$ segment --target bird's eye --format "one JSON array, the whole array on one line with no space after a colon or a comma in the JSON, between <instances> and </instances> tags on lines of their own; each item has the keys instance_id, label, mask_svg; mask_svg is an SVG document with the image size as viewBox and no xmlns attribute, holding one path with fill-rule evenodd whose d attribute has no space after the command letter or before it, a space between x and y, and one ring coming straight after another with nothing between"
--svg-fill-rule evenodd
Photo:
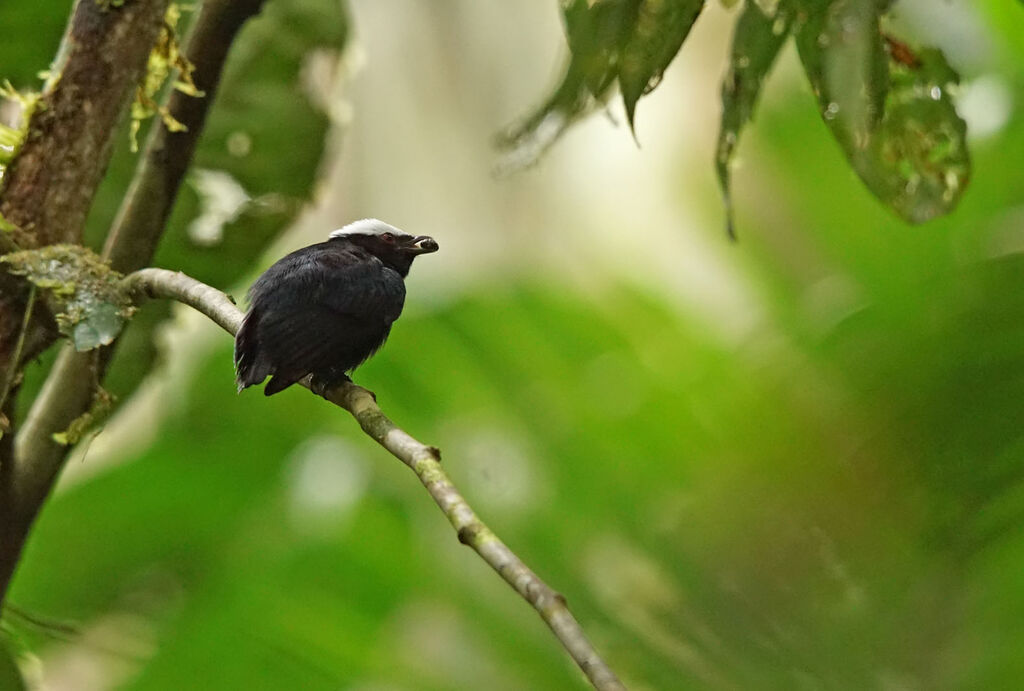
<instances>
[{"instance_id":1,"label":"bird's eye","mask_svg":"<svg viewBox=\"0 0 1024 691\"><path fill-rule=\"evenodd\" d=\"M380 236L384 241L388 243L392 243L395 241L395 237L393 234L389 233L384 233Z\"/></svg>"}]
</instances>

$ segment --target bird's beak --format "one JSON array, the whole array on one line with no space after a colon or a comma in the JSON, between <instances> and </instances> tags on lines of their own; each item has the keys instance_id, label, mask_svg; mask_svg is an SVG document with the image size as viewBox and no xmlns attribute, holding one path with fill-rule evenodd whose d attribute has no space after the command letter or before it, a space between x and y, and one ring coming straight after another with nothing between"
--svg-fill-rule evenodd
<instances>
[{"instance_id":1,"label":"bird's beak","mask_svg":"<svg viewBox=\"0 0 1024 691\"><path fill-rule=\"evenodd\" d=\"M428 236L422 235L414 237L409 243L407 251L416 255L436 252L439 248L438 243L432 238Z\"/></svg>"}]
</instances>

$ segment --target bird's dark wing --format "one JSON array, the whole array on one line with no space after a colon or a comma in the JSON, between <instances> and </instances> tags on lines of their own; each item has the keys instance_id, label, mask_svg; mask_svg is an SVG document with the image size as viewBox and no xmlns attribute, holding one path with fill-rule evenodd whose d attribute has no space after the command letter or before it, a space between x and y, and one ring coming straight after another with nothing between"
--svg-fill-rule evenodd
<instances>
[{"instance_id":1,"label":"bird's dark wing","mask_svg":"<svg viewBox=\"0 0 1024 691\"><path fill-rule=\"evenodd\" d=\"M405 291L404 282L397 272L387 267L378 259L361 248L338 246L335 241L308 247L288 255L268 269L254 284L250 290L251 305L256 308L272 305L282 308L315 304L327 306L342 314L371 319L383 318L389 323L398 318L404 305Z\"/></svg>"},{"instance_id":2,"label":"bird's dark wing","mask_svg":"<svg viewBox=\"0 0 1024 691\"><path fill-rule=\"evenodd\" d=\"M264 392L269 396L311 373L336 377L360 364L382 345L390 330L390 325L401 313L405 295L404 283L398 273L382 264L379 260L358 248L352 250L329 243L322 243L291 254L276 263L250 289L251 307L236 340L236 361L240 389L261 381L269 374L274 375Z\"/></svg>"},{"instance_id":3,"label":"bird's dark wing","mask_svg":"<svg viewBox=\"0 0 1024 691\"><path fill-rule=\"evenodd\" d=\"M341 378L344 372L355 367L372 354L386 339L390 327L379 322L357 319L320 305L309 305L296 312L286 313L275 311L263 316L258 327L260 350L273 364L270 373L274 375L264 392L270 395L298 381L310 373L332 380Z\"/></svg>"}]
</instances>

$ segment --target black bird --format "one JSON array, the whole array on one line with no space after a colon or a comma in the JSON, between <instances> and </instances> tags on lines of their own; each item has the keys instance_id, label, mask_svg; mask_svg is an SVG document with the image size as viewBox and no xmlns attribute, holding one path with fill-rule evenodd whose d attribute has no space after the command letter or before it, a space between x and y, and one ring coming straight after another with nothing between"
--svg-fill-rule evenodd
<instances>
[{"instance_id":1,"label":"black bird","mask_svg":"<svg viewBox=\"0 0 1024 691\"><path fill-rule=\"evenodd\" d=\"M234 357L239 391L272 376L264 389L265 396L273 395L311 374L313 388L322 391L347 379L347 373L365 361L385 343L392 325L402 312L406 292L404 281L416 256L437 251L439 245L429 236L413 236L377 219L361 219L331 233L327 241L294 251L273 264L249 289L250 307L236 337Z\"/></svg>"}]
</instances>

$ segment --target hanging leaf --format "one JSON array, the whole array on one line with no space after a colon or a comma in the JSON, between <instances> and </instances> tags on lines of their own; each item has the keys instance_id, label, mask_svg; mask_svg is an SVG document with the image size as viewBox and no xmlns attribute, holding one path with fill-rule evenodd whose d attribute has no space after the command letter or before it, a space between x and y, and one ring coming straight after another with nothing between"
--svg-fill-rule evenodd
<instances>
[{"instance_id":1,"label":"hanging leaf","mask_svg":"<svg viewBox=\"0 0 1024 691\"><path fill-rule=\"evenodd\" d=\"M618 81L631 130L638 100L657 86L664 72L681 47L704 5L704 0L568 0L562 4L570 55L563 77L551 96L531 114L499 137L499 146L510 151L499 165L499 170L514 170L532 165L570 125L604 102L614 84Z\"/></svg>"},{"instance_id":2,"label":"hanging leaf","mask_svg":"<svg viewBox=\"0 0 1024 691\"><path fill-rule=\"evenodd\" d=\"M594 97L601 99L616 78L616 70L623 48L631 36L644 0L570 0L564 9L567 36L573 61L582 73L584 83Z\"/></svg>"},{"instance_id":3,"label":"hanging leaf","mask_svg":"<svg viewBox=\"0 0 1024 691\"><path fill-rule=\"evenodd\" d=\"M970 159L966 141L966 124L957 114L951 95L959 82L959 77L937 48L919 51L917 66L892 63L892 80L884 118L878 131L872 139L869 154L858 172L875 195L887 203L904 219L913 223L921 223L950 212L961 198L970 177Z\"/></svg>"},{"instance_id":4,"label":"hanging leaf","mask_svg":"<svg viewBox=\"0 0 1024 691\"><path fill-rule=\"evenodd\" d=\"M879 25L882 8L877 0L835 0L826 3L804 1L806 19L797 26L795 37L801 60L819 103L821 115L852 160L863 151L882 116L889 83L888 59Z\"/></svg>"},{"instance_id":5,"label":"hanging leaf","mask_svg":"<svg viewBox=\"0 0 1024 691\"><path fill-rule=\"evenodd\" d=\"M645 0L640 7L635 26L623 48L619 66L619 83L629 124L635 135L634 117L636 105L640 97L654 89L660 81L665 70L677 54L704 6L704 0Z\"/></svg>"},{"instance_id":6,"label":"hanging leaf","mask_svg":"<svg viewBox=\"0 0 1024 691\"><path fill-rule=\"evenodd\" d=\"M636 22L642 0L567 0L563 5L563 15L570 56L561 81L552 94L531 114L498 137L499 146L510 151L498 168L504 170L515 170L530 166L551 146L568 126L588 113L598 104L604 102L616 78L620 54Z\"/></svg>"},{"instance_id":7,"label":"hanging leaf","mask_svg":"<svg viewBox=\"0 0 1024 691\"><path fill-rule=\"evenodd\" d=\"M800 56L826 122L853 167L872 193L909 223L920 223L949 212L957 204L969 177L970 165L966 142L966 125L957 114L949 91L960 81L939 50L929 49L916 54L900 42L891 41L887 51L878 18L887 3L838 0L811 14L796 30L796 40Z\"/></svg>"},{"instance_id":8,"label":"hanging leaf","mask_svg":"<svg viewBox=\"0 0 1024 691\"><path fill-rule=\"evenodd\" d=\"M791 30L792 12L788 6L776 4L773 14L767 14L757 3L747 2L738 19L733 37L728 71L723 81L721 92L722 110L716 155L716 167L726 210L727 231L730 237L735 237L730 190L730 165L742 129L751 118L763 84Z\"/></svg>"}]
</instances>

